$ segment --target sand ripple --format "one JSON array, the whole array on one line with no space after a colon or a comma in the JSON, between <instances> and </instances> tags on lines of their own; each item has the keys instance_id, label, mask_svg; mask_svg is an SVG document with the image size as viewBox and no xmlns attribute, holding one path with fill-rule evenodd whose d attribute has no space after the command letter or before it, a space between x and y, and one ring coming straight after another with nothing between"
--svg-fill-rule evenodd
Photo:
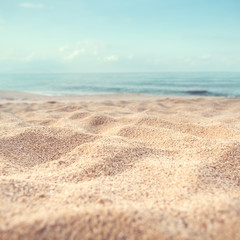
<instances>
[{"instance_id":1,"label":"sand ripple","mask_svg":"<svg viewBox=\"0 0 240 240\"><path fill-rule=\"evenodd\" d=\"M58 98L22 101L2 101L0 107L0 239L212 239L239 239L240 233L240 122L240 100L220 98L168 98L146 97L146 99L114 96L102 99L62 101Z\"/></svg>"}]
</instances>

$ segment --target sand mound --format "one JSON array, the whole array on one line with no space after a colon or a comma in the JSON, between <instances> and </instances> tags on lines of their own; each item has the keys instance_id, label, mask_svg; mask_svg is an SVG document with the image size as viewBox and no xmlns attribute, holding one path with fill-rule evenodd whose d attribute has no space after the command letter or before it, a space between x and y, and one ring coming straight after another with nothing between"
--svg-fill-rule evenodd
<instances>
[{"instance_id":1,"label":"sand mound","mask_svg":"<svg viewBox=\"0 0 240 240\"><path fill-rule=\"evenodd\" d=\"M0 239L190 239L239 239L240 233L240 188L240 111L238 99L213 98L164 98L145 96L117 95L94 98L89 96L89 101L85 98L50 98L26 96L24 101L12 97L13 101L2 99L0 109Z\"/></svg>"},{"instance_id":2,"label":"sand mound","mask_svg":"<svg viewBox=\"0 0 240 240\"><path fill-rule=\"evenodd\" d=\"M23 133L17 134L14 136L4 138L4 137L0 139L0 154L4 157L10 162L23 166L28 166L28 167L50 161L55 160L59 158L76 147L86 142L92 141L95 137L90 135L61 129L51 128L32 128L24 131Z\"/></svg>"}]
</instances>

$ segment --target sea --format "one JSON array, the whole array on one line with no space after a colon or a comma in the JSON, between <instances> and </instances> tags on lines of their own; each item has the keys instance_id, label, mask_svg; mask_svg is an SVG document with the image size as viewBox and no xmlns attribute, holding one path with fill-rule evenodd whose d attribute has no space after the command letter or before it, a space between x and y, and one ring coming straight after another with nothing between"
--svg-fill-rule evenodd
<instances>
[{"instance_id":1,"label":"sea","mask_svg":"<svg viewBox=\"0 0 240 240\"><path fill-rule=\"evenodd\" d=\"M0 90L10 90L49 95L61 96L62 95L80 95L103 94L128 93L135 93L172 96L213 96L236 97L240 97L240 72L186 72L160 72L158 73L94 73L48 74L0 74Z\"/></svg>"}]
</instances>

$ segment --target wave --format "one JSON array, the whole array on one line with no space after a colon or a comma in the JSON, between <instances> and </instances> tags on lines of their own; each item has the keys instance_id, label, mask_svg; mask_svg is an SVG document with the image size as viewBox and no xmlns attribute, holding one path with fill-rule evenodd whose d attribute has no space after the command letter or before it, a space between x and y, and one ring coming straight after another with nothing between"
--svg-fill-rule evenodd
<instances>
[{"instance_id":1,"label":"wave","mask_svg":"<svg viewBox=\"0 0 240 240\"><path fill-rule=\"evenodd\" d=\"M40 74L12 75L0 75L0 89L4 90L23 91L43 94L46 95L81 95L104 94L127 93L175 96L212 96L235 97L240 97L240 73L130 73L126 73L122 74L118 73L109 73L107 74Z\"/></svg>"}]
</instances>

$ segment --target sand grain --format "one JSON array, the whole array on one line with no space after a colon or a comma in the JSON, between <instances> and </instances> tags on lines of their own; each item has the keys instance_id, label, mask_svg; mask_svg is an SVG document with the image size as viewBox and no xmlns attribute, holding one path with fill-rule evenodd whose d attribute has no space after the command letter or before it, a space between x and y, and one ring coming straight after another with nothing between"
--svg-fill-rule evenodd
<instances>
[{"instance_id":1,"label":"sand grain","mask_svg":"<svg viewBox=\"0 0 240 240\"><path fill-rule=\"evenodd\" d=\"M105 96L86 99L82 97L56 98L20 94L7 96L7 92L1 98L0 114L0 239L154 239L240 239L240 100L223 98L166 98L154 96L128 95Z\"/></svg>"}]
</instances>

